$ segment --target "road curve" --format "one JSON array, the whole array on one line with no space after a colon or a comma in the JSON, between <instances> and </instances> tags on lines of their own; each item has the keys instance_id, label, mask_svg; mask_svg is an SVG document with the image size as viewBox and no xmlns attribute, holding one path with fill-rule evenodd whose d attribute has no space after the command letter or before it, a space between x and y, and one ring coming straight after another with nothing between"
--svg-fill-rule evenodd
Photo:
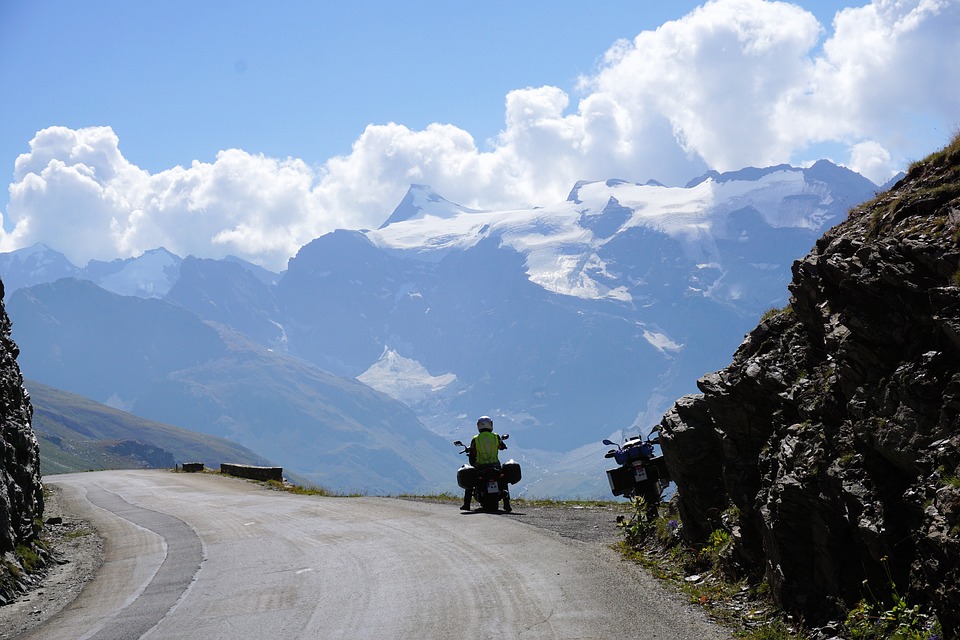
<instances>
[{"instance_id":1,"label":"road curve","mask_svg":"<svg viewBox=\"0 0 960 640\"><path fill-rule=\"evenodd\" d=\"M696 639L731 638L730 634L664 591L656 581L606 548L570 540L522 523L522 515L461 514L455 506L377 498L323 498L270 491L255 484L217 476L150 471L119 471L49 476L44 481L61 486L72 511L94 523L104 538L104 564L74 603L23 636L22 640L77 640L199 638L214 640L245 638L337 638Z\"/></svg>"}]
</instances>

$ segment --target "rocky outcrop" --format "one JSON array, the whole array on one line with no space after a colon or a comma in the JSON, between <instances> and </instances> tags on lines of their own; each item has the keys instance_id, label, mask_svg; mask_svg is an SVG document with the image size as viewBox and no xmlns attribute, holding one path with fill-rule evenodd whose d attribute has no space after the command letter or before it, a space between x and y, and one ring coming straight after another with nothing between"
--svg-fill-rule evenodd
<instances>
[{"instance_id":1,"label":"rocky outcrop","mask_svg":"<svg viewBox=\"0 0 960 640\"><path fill-rule=\"evenodd\" d=\"M4 308L0 303L0 436L0 530L0 604L7 602L23 583L23 576L36 553L34 546L39 534L39 523L43 510L43 502L38 443L31 428L32 408L29 397L23 386L23 379L16 361L19 351L11 336L11 324ZM3 296L3 285L0 281L0 301Z\"/></svg>"},{"instance_id":2,"label":"rocky outcrop","mask_svg":"<svg viewBox=\"0 0 960 640\"><path fill-rule=\"evenodd\" d=\"M676 483L684 536L693 543L734 521L732 543L725 556L732 570L765 578L780 605L811 620L831 618L865 597L881 598L894 588L909 601L934 608L949 638L960 632L960 246L960 135L948 147L915 166L891 190L850 212L848 219L825 234L808 256L794 264L790 306L768 315L743 341L729 366L697 381L701 394L683 397L660 424L663 453Z\"/></svg>"},{"instance_id":3,"label":"rocky outcrop","mask_svg":"<svg viewBox=\"0 0 960 640\"><path fill-rule=\"evenodd\" d=\"M150 444L134 440L124 440L113 444L107 445L107 449L117 454L149 468L173 468L176 463L173 454L163 448Z\"/></svg>"}]
</instances>

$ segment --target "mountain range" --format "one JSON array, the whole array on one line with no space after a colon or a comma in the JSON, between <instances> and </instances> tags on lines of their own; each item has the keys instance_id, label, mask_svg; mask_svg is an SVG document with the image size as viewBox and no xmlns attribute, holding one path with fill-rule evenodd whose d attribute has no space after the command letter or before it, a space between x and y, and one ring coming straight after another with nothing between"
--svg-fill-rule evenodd
<instances>
[{"instance_id":1,"label":"mountain range","mask_svg":"<svg viewBox=\"0 0 960 640\"><path fill-rule=\"evenodd\" d=\"M457 460L449 439L468 437L479 414L493 415L498 432L511 432L511 451L524 465L523 491L536 496L606 495L601 439L650 430L676 398L696 390L697 377L722 367L763 313L786 303L792 264L855 205L874 196L878 186L853 172L823 160L806 169L782 166L705 175L680 188L613 180L576 183L565 202L538 208L494 212L460 206L416 184L377 230L338 230L307 243L278 275L239 259L181 258L161 248L135 258L77 266L43 244L0 255L0 269L24 375L153 420L228 438L305 477L331 488L381 492L450 489Z\"/></svg>"}]
</instances>

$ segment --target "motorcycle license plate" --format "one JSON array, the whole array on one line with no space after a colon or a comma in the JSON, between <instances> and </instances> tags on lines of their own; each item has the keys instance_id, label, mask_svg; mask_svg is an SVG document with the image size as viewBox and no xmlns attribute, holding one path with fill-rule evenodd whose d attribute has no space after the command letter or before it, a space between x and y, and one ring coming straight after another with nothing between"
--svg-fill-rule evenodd
<instances>
[{"instance_id":1,"label":"motorcycle license plate","mask_svg":"<svg viewBox=\"0 0 960 640\"><path fill-rule=\"evenodd\" d=\"M646 481L648 478L646 470L643 466L635 466L634 469L634 476L635 482L639 482Z\"/></svg>"},{"instance_id":2,"label":"motorcycle license plate","mask_svg":"<svg viewBox=\"0 0 960 640\"><path fill-rule=\"evenodd\" d=\"M495 494L499 492L499 488L497 480L489 480L487 484L487 490L488 494Z\"/></svg>"}]
</instances>

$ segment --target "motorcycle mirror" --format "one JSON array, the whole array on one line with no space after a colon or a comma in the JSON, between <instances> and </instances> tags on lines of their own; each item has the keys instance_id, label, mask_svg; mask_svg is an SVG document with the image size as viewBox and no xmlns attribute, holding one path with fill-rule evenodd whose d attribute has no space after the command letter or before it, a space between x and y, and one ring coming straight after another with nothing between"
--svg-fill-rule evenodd
<instances>
[{"instance_id":1,"label":"motorcycle mirror","mask_svg":"<svg viewBox=\"0 0 960 640\"><path fill-rule=\"evenodd\" d=\"M509 438L509 434L503 434L501 437L502 440L505 440Z\"/></svg>"},{"instance_id":2,"label":"motorcycle mirror","mask_svg":"<svg viewBox=\"0 0 960 640\"><path fill-rule=\"evenodd\" d=\"M452 443L457 446L464 446L462 442L459 440L455 441Z\"/></svg>"},{"instance_id":3,"label":"motorcycle mirror","mask_svg":"<svg viewBox=\"0 0 960 640\"><path fill-rule=\"evenodd\" d=\"M604 444L610 446L618 446L614 442L608 439L605 439L601 442Z\"/></svg>"}]
</instances>

